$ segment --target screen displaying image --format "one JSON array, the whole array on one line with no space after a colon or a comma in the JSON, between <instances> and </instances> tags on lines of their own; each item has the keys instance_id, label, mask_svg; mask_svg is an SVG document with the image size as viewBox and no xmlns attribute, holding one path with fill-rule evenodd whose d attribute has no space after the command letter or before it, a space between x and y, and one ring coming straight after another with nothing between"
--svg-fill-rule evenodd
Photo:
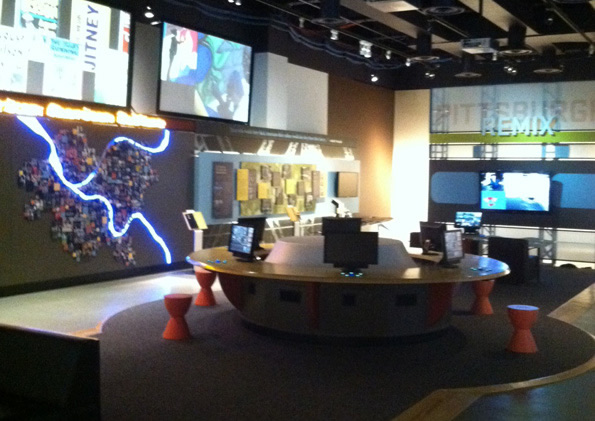
<instances>
[{"instance_id":1,"label":"screen displaying image","mask_svg":"<svg viewBox=\"0 0 595 421\"><path fill-rule=\"evenodd\" d=\"M168 112L247 123L249 118L249 113L252 48L248 46L164 22L162 44L160 78L159 111Z\"/></svg>"},{"instance_id":2,"label":"screen displaying image","mask_svg":"<svg viewBox=\"0 0 595 421\"><path fill-rule=\"evenodd\" d=\"M104 104L124 107L128 105L130 14L120 10L88 1L78 0L1 0L0 9L0 91L19 93Z\"/></svg>"},{"instance_id":3,"label":"screen displaying image","mask_svg":"<svg viewBox=\"0 0 595 421\"><path fill-rule=\"evenodd\" d=\"M481 226L482 212L472 212L458 211L455 215L455 221L454 226L460 228L464 228L465 232L469 232L479 229Z\"/></svg>"},{"instance_id":4,"label":"screen displaying image","mask_svg":"<svg viewBox=\"0 0 595 421\"><path fill-rule=\"evenodd\" d=\"M249 255L253 253L254 227L236 224L231 225L231 232L229 244L228 249L232 253L240 255Z\"/></svg>"},{"instance_id":5,"label":"screen displaying image","mask_svg":"<svg viewBox=\"0 0 595 421\"><path fill-rule=\"evenodd\" d=\"M538 173L506 172L483 172L480 174L481 196L481 209L486 210L527 211L548 212L550 209L550 174Z\"/></svg>"}]
</instances>

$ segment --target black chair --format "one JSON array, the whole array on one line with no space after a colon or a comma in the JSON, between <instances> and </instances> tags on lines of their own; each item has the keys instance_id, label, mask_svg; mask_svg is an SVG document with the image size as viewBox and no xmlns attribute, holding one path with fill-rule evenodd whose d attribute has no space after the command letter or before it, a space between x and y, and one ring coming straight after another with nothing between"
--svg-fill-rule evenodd
<instances>
[{"instance_id":1,"label":"black chair","mask_svg":"<svg viewBox=\"0 0 595 421\"><path fill-rule=\"evenodd\" d=\"M504 277L498 279L499 283L500 281L517 284L525 283L531 280L539 280L540 258L539 248L536 248L538 254L534 255L529 255L530 249L528 240L522 239L499 237L488 237L488 256L505 263L510 267L511 273Z\"/></svg>"}]
</instances>

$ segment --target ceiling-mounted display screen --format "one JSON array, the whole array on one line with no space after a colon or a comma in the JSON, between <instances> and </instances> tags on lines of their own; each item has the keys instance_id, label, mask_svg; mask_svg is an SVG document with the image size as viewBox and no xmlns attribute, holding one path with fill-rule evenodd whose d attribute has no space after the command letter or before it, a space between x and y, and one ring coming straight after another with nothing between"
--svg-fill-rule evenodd
<instances>
[{"instance_id":1,"label":"ceiling-mounted display screen","mask_svg":"<svg viewBox=\"0 0 595 421\"><path fill-rule=\"evenodd\" d=\"M0 0L0 91L80 101L124 107L128 105L131 20L129 13L90 1L74 0Z\"/></svg>"},{"instance_id":2,"label":"ceiling-mounted display screen","mask_svg":"<svg viewBox=\"0 0 595 421\"><path fill-rule=\"evenodd\" d=\"M249 111L251 83L252 47L168 23L163 23L159 99L159 111L246 123L249 119Z\"/></svg>"}]
</instances>

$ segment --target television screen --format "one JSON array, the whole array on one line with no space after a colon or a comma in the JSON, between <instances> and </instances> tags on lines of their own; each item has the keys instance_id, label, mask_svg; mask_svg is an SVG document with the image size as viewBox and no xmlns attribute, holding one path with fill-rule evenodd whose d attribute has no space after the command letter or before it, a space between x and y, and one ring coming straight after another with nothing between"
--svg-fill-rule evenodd
<instances>
[{"instance_id":1,"label":"television screen","mask_svg":"<svg viewBox=\"0 0 595 421\"><path fill-rule=\"evenodd\" d=\"M237 224L231 224L231 230L228 251L232 253L235 256L245 260L252 260L254 257L254 235L255 229L253 226Z\"/></svg>"},{"instance_id":2,"label":"television screen","mask_svg":"<svg viewBox=\"0 0 595 421\"><path fill-rule=\"evenodd\" d=\"M130 56L129 51L131 28L130 14L121 10L89 1L77 0L24 0L20 1L0 1L0 91L96 103L124 107L128 106Z\"/></svg>"},{"instance_id":3,"label":"television screen","mask_svg":"<svg viewBox=\"0 0 595 421\"><path fill-rule=\"evenodd\" d=\"M481 226L482 212L472 212L458 211L455 215L455 221L454 226L458 228L463 228L466 233L472 233L477 231Z\"/></svg>"},{"instance_id":4,"label":"television screen","mask_svg":"<svg viewBox=\"0 0 595 421\"><path fill-rule=\"evenodd\" d=\"M336 267L342 268L348 272L356 272L362 268L367 268L369 264L378 264L378 232L344 232L342 233L330 233L324 236L324 252L323 259L324 263L331 263Z\"/></svg>"},{"instance_id":5,"label":"television screen","mask_svg":"<svg viewBox=\"0 0 595 421\"><path fill-rule=\"evenodd\" d=\"M497 171L495 172L484 172L480 173L480 184L481 188L480 207L483 210L514 211L549 212L550 208L550 187L551 183L549 174L543 173L505 172Z\"/></svg>"},{"instance_id":6,"label":"television screen","mask_svg":"<svg viewBox=\"0 0 595 421\"><path fill-rule=\"evenodd\" d=\"M355 172L339 172L337 176L337 197L358 197L358 179L359 174Z\"/></svg>"},{"instance_id":7,"label":"television screen","mask_svg":"<svg viewBox=\"0 0 595 421\"><path fill-rule=\"evenodd\" d=\"M446 266L453 266L461 260L464 256L462 235L460 230L447 230L443 232L443 257L440 263Z\"/></svg>"},{"instance_id":8,"label":"television screen","mask_svg":"<svg viewBox=\"0 0 595 421\"><path fill-rule=\"evenodd\" d=\"M159 111L195 116L228 120L244 123L248 123L251 83L252 47L173 24L163 23L159 94Z\"/></svg>"}]
</instances>

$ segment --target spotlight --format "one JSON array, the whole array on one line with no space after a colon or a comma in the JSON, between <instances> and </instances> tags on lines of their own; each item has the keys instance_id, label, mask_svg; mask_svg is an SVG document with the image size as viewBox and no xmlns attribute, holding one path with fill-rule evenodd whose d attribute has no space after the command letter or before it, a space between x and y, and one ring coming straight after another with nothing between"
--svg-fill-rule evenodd
<instances>
[{"instance_id":1,"label":"spotlight","mask_svg":"<svg viewBox=\"0 0 595 421\"><path fill-rule=\"evenodd\" d=\"M237 6L241 6L242 4L241 0L235 0L235 5Z\"/></svg>"},{"instance_id":2,"label":"spotlight","mask_svg":"<svg viewBox=\"0 0 595 421\"><path fill-rule=\"evenodd\" d=\"M304 28L305 20L305 18L301 17L299 19L299 28L302 29Z\"/></svg>"},{"instance_id":3,"label":"spotlight","mask_svg":"<svg viewBox=\"0 0 595 421\"><path fill-rule=\"evenodd\" d=\"M338 40L339 36L338 30L332 29L330 31L331 34L330 39L335 41Z\"/></svg>"},{"instance_id":4,"label":"spotlight","mask_svg":"<svg viewBox=\"0 0 595 421\"><path fill-rule=\"evenodd\" d=\"M150 25L155 26L161 23L160 21L155 19L154 21L153 19L150 23Z\"/></svg>"},{"instance_id":5,"label":"spotlight","mask_svg":"<svg viewBox=\"0 0 595 421\"><path fill-rule=\"evenodd\" d=\"M392 52L390 50L386 50L385 55L386 60L390 60L392 56Z\"/></svg>"},{"instance_id":6,"label":"spotlight","mask_svg":"<svg viewBox=\"0 0 595 421\"><path fill-rule=\"evenodd\" d=\"M150 6L147 5L146 8L144 15L147 19L151 19L155 16Z\"/></svg>"},{"instance_id":7,"label":"spotlight","mask_svg":"<svg viewBox=\"0 0 595 421\"><path fill-rule=\"evenodd\" d=\"M359 44L360 48L358 53L366 58L370 58L372 57L372 53L371 49L372 47L372 43L367 41L361 40L360 39Z\"/></svg>"},{"instance_id":8,"label":"spotlight","mask_svg":"<svg viewBox=\"0 0 595 421\"><path fill-rule=\"evenodd\" d=\"M228 2L233 4L235 1L236 0L228 0Z\"/></svg>"},{"instance_id":9,"label":"spotlight","mask_svg":"<svg viewBox=\"0 0 595 421\"><path fill-rule=\"evenodd\" d=\"M556 51L554 47L545 47L542 52L542 64L532 72L539 74L558 74L563 72L563 68L557 60Z\"/></svg>"},{"instance_id":10,"label":"spotlight","mask_svg":"<svg viewBox=\"0 0 595 421\"><path fill-rule=\"evenodd\" d=\"M371 82L376 83L379 79L377 75L373 74L371 74Z\"/></svg>"},{"instance_id":11,"label":"spotlight","mask_svg":"<svg viewBox=\"0 0 595 421\"><path fill-rule=\"evenodd\" d=\"M509 74L512 75L516 75L517 73L517 68L510 64L506 64L504 67L504 71Z\"/></svg>"},{"instance_id":12,"label":"spotlight","mask_svg":"<svg viewBox=\"0 0 595 421\"><path fill-rule=\"evenodd\" d=\"M434 79L436 75L433 71L429 70L425 72L424 77L427 79Z\"/></svg>"},{"instance_id":13,"label":"spotlight","mask_svg":"<svg viewBox=\"0 0 595 421\"><path fill-rule=\"evenodd\" d=\"M405 64L408 68L409 67L411 66L411 59L409 58L407 58Z\"/></svg>"}]
</instances>

